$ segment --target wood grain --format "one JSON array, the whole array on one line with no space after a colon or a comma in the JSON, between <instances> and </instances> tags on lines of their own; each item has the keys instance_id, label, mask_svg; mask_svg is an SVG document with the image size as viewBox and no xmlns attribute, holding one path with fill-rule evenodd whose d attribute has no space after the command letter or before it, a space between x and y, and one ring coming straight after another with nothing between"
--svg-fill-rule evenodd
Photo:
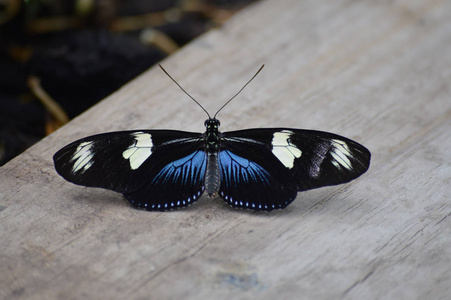
<instances>
[{"instance_id":1,"label":"wood grain","mask_svg":"<svg viewBox=\"0 0 451 300\"><path fill-rule=\"evenodd\" d=\"M372 166L365 175L349 184L304 192L285 210L268 213L256 213L231 209L220 200L203 201L187 209L164 213L141 211L131 208L121 195L109 191L79 187L64 181L53 169L52 154L71 141L92 134L107 131L142 128L165 128L202 131L205 114L157 68L153 68L84 114L0 168L0 299L251 299L338 299L446 299L451 293L451 165L451 2L438 0L370 1L285 1L267 0L248 7L223 26L200 37L162 63L171 75L212 113L239 89L264 62L266 67L244 92L219 114L223 131L252 127L280 126L331 131L359 141L373 152Z\"/></svg>"}]
</instances>

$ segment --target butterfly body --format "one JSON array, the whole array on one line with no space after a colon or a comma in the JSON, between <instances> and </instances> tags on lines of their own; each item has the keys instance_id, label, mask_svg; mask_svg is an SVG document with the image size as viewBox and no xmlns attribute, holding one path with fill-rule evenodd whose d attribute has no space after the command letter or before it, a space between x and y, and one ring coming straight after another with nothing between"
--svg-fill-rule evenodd
<instances>
[{"instance_id":1,"label":"butterfly body","mask_svg":"<svg viewBox=\"0 0 451 300\"><path fill-rule=\"evenodd\" d=\"M365 147L347 138L334 134L320 131L284 128L259 128L225 132L219 132L220 121L215 118L219 111L227 104L259 73L263 66L250 81L233 97L220 108L213 117L193 98L188 94L207 114L208 118L205 122L206 130L204 134L171 130L143 130L112 132L87 137L74 142L62 148L53 157L56 170L66 180L79 185L104 188L121 193L133 206L151 211L164 211L183 207L193 204L204 194L210 197L220 196L226 203L235 208L268 211L285 208L296 198L298 192L325 186L334 185L348 182L362 175L369 167L371 154Z\"/></svg>"},{"instance_id":2,"label":"butterfly body","mask_svg":"<svg viewBox=\"0 0 451 300\"><path fill-rule=\"evenodd\" d=\"M220 183L220 171L218 159L218 154L220 147L220 142L221 138L220 133L218 128L220 124L218 120L209 118L205 123L206 131L204 135L204 150L207 156L207 166L205 180L205 188L206 194L210 197L216 196L219 191Z\"/></svg>"}]
</instances>

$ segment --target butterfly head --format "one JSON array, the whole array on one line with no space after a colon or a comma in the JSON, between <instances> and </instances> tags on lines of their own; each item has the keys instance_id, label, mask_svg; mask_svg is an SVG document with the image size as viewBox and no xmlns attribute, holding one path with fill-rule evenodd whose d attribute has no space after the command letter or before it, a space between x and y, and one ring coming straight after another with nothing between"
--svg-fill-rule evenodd
<instances>
[{"instance_id":1,"label":"butterfly head","mask_svg":"<svg viewBox=\"0 0 451 300\"><path fill-rule=\"evenodd\" d=\"M214 118L210 118L206 120L204 124L208 132L209 131L218 131L218 129L220 125L220 121L218 119Z\"/></svg>"}]
</instances>

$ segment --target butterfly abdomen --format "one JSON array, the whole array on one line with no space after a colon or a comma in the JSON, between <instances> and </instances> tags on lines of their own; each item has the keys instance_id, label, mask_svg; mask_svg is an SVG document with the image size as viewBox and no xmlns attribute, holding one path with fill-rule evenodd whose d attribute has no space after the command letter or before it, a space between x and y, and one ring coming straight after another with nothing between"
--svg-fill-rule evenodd
<instances>
[{"instance_id":1,"label":"butterfly abdomen","mask_svg":"<svg viewBox=\"0 0 451 300\"><path fill-rule=\"evenodd\" d=\"M205 178L205 191L209 197L211 197L216 196L219 191L220 185L220 171L218 161L218 156L216 152L214 153L208 153L207 166Z\"/></svg>"}]
</instances>

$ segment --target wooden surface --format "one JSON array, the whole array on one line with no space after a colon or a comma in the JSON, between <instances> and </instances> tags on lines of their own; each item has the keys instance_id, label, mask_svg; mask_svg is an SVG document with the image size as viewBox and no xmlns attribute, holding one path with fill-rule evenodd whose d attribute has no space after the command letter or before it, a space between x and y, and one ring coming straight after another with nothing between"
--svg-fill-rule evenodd
<instances>
[{"instance_id":1,"label":"wooden surface","mask_svg":"<svg viewBox=\"0 0 451 300\"><path fill-rule=\"evenodd\" d=\"M373 155L371 167L365 175L349 184L304 192L285 210L268 213L256 213L231 209L220 200L203 201L187 209L164 213L140 211L132 208L120 194L100 189L85 188L65 182L53 169L52 156L59 148L78 138L106 131L142 128L166 128L202 131L206 115L157 68L153 68L92 109L30 149L0 169L0 298L7 299L183 299L298 299L449 299L451 292L451 165L451 1L365 1L269 0L260 2L242 11L222 27L199 38L162 63L174 78L212 113L240 88L264 62L267 67L244 92L219 114L223 131L245 128L279 126L327 130L355 139L369 148Z\"/></svg>"}]
</instances>

